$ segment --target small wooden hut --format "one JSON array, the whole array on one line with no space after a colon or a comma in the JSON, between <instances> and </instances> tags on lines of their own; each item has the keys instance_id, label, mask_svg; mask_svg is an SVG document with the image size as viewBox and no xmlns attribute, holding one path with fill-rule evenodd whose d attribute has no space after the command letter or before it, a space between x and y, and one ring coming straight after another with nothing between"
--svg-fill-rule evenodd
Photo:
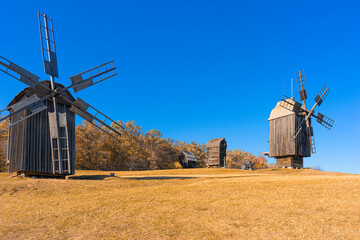
<instances>
[{"instance_id":1,"label":"small wooden hut","mask_svg":"<svg viewBox=\"0 0 360 240\"><path fill-rule=\"evenodd\" d=\"M185 168L192 168L196 167L197 161L197 160L193 153L187 151L183 151L180 155L179 157L179 161L182 167Z\"/></svg>"},{"instance_id":2,"label":"small wooden hut","mask_svg":"<svg viewBox=\"0 0 360 240\"><path fill-rule=\"evenodd\" d=\"M286 100L294 105L288 105L287 108L282 107L281 104L286 104L282 101L278 102L275 108L271 112L269 119L268 119L270 127L269 142L269 157L274 157L277 161L276 165L279 167L303 168L303 157L310 157L311 151L308 139L309 137L305 127L304 127L295 143L292 136L293 136L296 130L304 118L304 116L297 113L301 106L302 105L291 99Z\"/></svg>"},{"instance_id":3,"label":"small wooden hut","mask_svg":"<svg viewBox=\"0 0 360 240\"><path fill-rule=\"evenodd\" d=\"M43 175L58 176L53 173L51 147L48 114L54 110L52 99L48 99L44 102L48 108L14 126L10 127L9 131L8 146L8 151L9 173L17 172L19 174L24 174L28 176L36 176ZM71 106L59 99L57 103L59 113L66 113L68 134L70 162L70 172L67 173L60 176L75 174L75 114L69 110ZM41 89L35 89L28 87L23 90L7 105L10 106L34 94L41 98L45 97L49 93ZM69 91L65 91L61 94L67 98L75 101L75 100ZM30 115L29 108L19 113L23 118ZM19 119L19 116L15 115L10 118L11 123ZM45 85L50 85L50 81L41 81ZM56 84L58 87L63 88L62 84ZM69 169L64 163L63 167Z\"/></svg>"},{"instance_id":4,"label":"small wooden hut","mask_svg":"<svg viewBox=\"0 0 360 240\"><path fill-rule=\"evenodd\" d=\"M226 138L215 138L217 139L212 139L207 143L206 147L208 151L208 157L206 165L213 167L224 167L226 164L226 155L227 143L225 139Z\"/></svg>"}]
</instances>

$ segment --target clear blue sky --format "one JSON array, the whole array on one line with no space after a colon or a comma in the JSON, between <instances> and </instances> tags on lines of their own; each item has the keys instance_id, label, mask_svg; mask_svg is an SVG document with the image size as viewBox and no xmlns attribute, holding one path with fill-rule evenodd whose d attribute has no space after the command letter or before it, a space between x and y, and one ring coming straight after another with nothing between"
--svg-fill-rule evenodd
<instances>
[{"instance_id":1,"label":"clear blue sky","mask_svg":"<svg viewBox=\"0 0 360 240\"><path fill-rule=\"evenodd\" d=\"M308 105L312 105L316 94L326 82L331 91L329 96L318 110L336 121L333 129L329 131L318 124L314 124L317 153L310 158L305 159L304 166L318 166L327 171L360 173L359 149L360 145L360 83L360 4L355 1L157 1L8 1L0 6L0 55L13 61L45 79L40 46L37 11L47 14L53 18L57 47L60 81L67 86L70 82L69 77L110 60L114 59L118 70L118 76L75 94L113 118L124 121L134 120L146 130L158 129L167 137L187 142L194 140L200 143L205 143L212 138L225 137L228 143L228 149L240 149L257 154L268 150L269 125L267 121L271 110L284 94L290 95L290 81L296 71L303 69L306 76L308 92ZM2 109L25 85L0 72L1 89L0 104ZM294 95L299 98L295 87Z\"/></svg>"}]
</instances>

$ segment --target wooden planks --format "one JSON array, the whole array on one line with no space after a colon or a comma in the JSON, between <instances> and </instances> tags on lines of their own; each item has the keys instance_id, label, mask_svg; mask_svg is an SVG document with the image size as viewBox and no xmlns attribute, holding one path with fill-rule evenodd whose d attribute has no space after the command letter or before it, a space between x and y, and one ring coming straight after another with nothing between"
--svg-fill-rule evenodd
<instances>
[{"instance_id":1,"label":"wooden planks","mask_svg":"<svg viewBox=\"0 0 360 240\"><path fill-rule=\"evenodd\" d=\"M51 146L48 116L48 112L52 112L54 107L51 100L44 101L48 109L38 113L24 121L10 128L9 151L8 150L9 162L9 172L29 172L40 175L52 174ZM68 125L69 150L71 169L70 174L75 174L75 114L69 110L70 106L59 101L58 108L60 113L66 113L67 117L66 122L62 123ZM22 90L21 95L17 95L12 102L13 104L37 92L30 88ZM29 110L21 112L22 116L29 114ZM12 121L19 117L14 115Z\"/></svg>"},{"instance_id":2,"label":"wooden planks","mask_svg":"<svg viewBox=\"0 0 360 240\"><path fill-rule=\"evenodd\" d=\"M206 147L208 151L208 155L207 164L209 166L217 166L221 167L226 165L226 155L227 143L225 139L226 138L215 138L217 139L212 139L207 143Z\"/></svg>"},{"instance_id":3,"label":"wooden planks","mask_svg":"<svg viewBox=\"0 0 360 240\"><path fill-rule=\"evenodd\" d=\"M297 156L307 157L310 156L310 149L308 141L308 135L306 129L307 128L303 128L296 142L293 140L292 135L294 134L295 130L304 118L304 116L298 115L294 113L290 115L270 120L269 147L269 156L272 157Z\"/></svg>"}]
</instances>

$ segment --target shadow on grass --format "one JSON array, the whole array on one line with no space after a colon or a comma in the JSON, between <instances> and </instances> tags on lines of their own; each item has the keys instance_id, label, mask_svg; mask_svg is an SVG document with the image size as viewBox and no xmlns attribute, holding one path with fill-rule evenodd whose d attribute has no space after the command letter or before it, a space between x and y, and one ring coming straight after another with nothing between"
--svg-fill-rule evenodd
<instances>
[{"instance_id":1,"label":"shadow on grass","mask_svg":"<svg viewBox=\"0 0 360 240\"><path fill-rule=\"evenodd\" d=\"M72 180L103 180L107 178L109 178L112 176L108 175L82 175L80 176L72 176L67 179Z\"/></svg>"},{"instance_id":2,"label":"shadow on grass","mask_svg":"<svg viewBox=\"0 0 360 240\"><path fill-rule=\"evenodd\" d=\"M242 178L255 177L262 176L260 175L250 175L249 173L249 175L233 176L229 176L213 177L209 177L207 178L212 178L216 179L217 177L217 179L232 178Z\"/></svg>"},{"instance_id":3,"label":"shadow on grass","mask_svg":"<svg viewBox=\"0 0 360 240\"><path fill-rule=\"evenodd\" d=\"M177 179L181 180L190 179L195 179L199 177L190 177L174 176L151 176L149 177L126 177L126 179L135 180L166 180Z\"/></svg>"},{"instance_id":4,"label":"shadow on grass","mask_svg":"<svg viewBox=\"0 0 360 240\"><path fill-rule=\"evenodd\" d=\"M207 176L201 177L203 176L193 176L195 177L188 176L190 177L184 176L158 176L140 177L124 177L125 179L136 180L166 180L177 179L181 180L192 179L217 179L236 178L243 178L250 177L254 177L257 175L243 175L239 176L210 176L212 177Z\"/></svg>"},{"instance_id":5,"label":"shadow on grass","mask_svg":"<svg viewBox=\"0 0 360 240\"><path fill-rule=\"evenodd\" d=\"M176 179L180 180L193 179L216 179L237 178L255 177L258 175L252 175L248 174L250 175L232 176L215 176L217 175L211 176L182 176L151 176L137 177L125 176L127 177L117 176L113 177L109 175L88 175L72 176L67 179L72 180L103 180L109 178L119 178L131 180L171 180Z\"/></svg>"}]
</instances>

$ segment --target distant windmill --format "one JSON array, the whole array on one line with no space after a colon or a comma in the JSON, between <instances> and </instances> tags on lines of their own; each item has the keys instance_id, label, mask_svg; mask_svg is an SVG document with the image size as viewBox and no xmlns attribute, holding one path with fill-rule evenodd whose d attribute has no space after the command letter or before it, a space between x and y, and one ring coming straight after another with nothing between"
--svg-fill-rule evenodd
<instances>
[{"instance_id":1,"label":"distant windmill","mask_svg":"<svg viewBox=\"0 0 360 240\"><path fill-rule=\"evenodd\" d=\"M254 164L255 166L255 162L253 163L251 163L251 159L247 159L247 161L246 159L241 167L242 170L248 170L252 171L253 169Z\"/></svg>"},{"instance_id":2,"label":"distant windmill","mask_svg":"<svg viewBox=\"0 0 360 240\"><path fill-rule=\"evenodd\" d=\"M303 104L295 101L294 98L288 98L285 95L272 111L268 120L270 124L269 157L274 157L277 161L277 166L286 167L303 168L303 157L310 157L312 153L316 153L313 129L311 125L311 118L314 117L318 123L319 123L330 130L332 128L334 121L319 112L316 116L314 111L316 106L320 106L330 92L329 88L325 84L323 87L315 98L315 103L309 111L306 104L307 95L304 72L299 70L295 75L300 98Z\"/></svg>"},{"instance_id":3,"label":"distant windmill","mask_svg":"<svg viewBox=\"0 0 360 240\"><path fill-rule=\"evenodd\" d=\"M208 152L208 157L206 163L207 166L212 167L225 167L226 165L226 155L227 143L225 139L226 138L214 138L216 139L212 139L207 143L206 147Z\"/></svg>"},{"instance_id":4,"label":"distant windmill","mask_svg":"<svg viewBox=\"0 0 360 240\"><path fill-rule=\"evenodd\" d=\"M0 112L0 122L7 121L9 125L1 131L9 128L8 150L9 173L14 172L30 175L40 175L63 176L75 173L75 113L99 129L115 137L120 134L119 130L121 126L111 119L79 98L75 101L69 91L70 87L76 92L117 75L113 62L111 61L74 76L70 77L71 85L67 87L55 82L55 78L59 78L53 24L52 18L38 12L41 42L45 73L50 75L50 81L39 81L39 77L0 56L0 70L29 86L17 95L7 107ZM5 111L10 111L7 116L1 115Z\"/></svg>"}]
</instances>

